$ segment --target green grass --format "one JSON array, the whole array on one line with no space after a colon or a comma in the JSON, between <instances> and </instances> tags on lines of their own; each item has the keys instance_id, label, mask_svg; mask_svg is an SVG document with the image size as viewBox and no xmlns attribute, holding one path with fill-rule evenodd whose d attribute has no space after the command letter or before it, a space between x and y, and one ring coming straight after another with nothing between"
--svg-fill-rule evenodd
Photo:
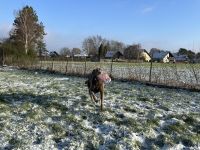
<instances>
[{"instance_id":1,"label":"green grass","mask_svg":"<svg viewBox=\"0 0 200 150\"><path fill-rule=\"evenodd\" d=\"M182 134L186 132L187 130L187 126L184 124L182 124L178 122L173 124L172 124L165 127L163 129L167 134L171 134L175 133Z\"/></svg>"},{"instance_id":2,"label":"green grass","mask_svg":"<svg viewBox=\"0 0 200 150\"><path fill-rule=\"evenodd\" d=\"M149 127L154 127L159 125L159 123L160 119L156 118L154 119L149 119L146 121L146 125Z\"/></svg>"},{"instance_id":3,"label":"green grass","mask_svg":"<svg viewBox=\"0 0 200 150\"><path fill-rule=\"evenodd\" d=\"M21 106L22 109L26 111L30 110L32 107L32 103L28 102L24 102Z\"/></svg>"},{"instance_id":4,"label":"green grass","mask_svg":"<svg viewBox=\"0 0 200 150\"><path fill-rule=\"evenodd\" d=\"M138 96L137 100L145 102L150 101L151 101L149 98L141 96Z\"/></svg>"},{"instance_id":5,"label":"green grass","mask_svg":"<svg viewBox=\"0 0 200 150\"><path fill-rule=\"evenodd\" d=\"M9 144L14 148L20 148L23 144L22 140L19 139L15 137L13 137L9 140Z\"/></svg>"},{"instance_id":6,"label":"green grass","mask_svg":"<svg viewBox=\"0 0 200 150\"><path fill-rule=\"evenodd\" d=\"M128 112L132 113L136 113L138 111L136 109L129 106L124 106L124 108L123 109Z\"/></svg>"},{"instance_id":7,"label":"green grass","mask_svg":"<svg viewBox=\"0 0 200 150\"><path fill-rule=\"evenodd\" d=\"M57 139L59 137L60 138L66 135L64 134L66 133L65 130L60 124L56 123L55 124L51 124L49 125L52 132Z\"/></svg>"}]
</instances>

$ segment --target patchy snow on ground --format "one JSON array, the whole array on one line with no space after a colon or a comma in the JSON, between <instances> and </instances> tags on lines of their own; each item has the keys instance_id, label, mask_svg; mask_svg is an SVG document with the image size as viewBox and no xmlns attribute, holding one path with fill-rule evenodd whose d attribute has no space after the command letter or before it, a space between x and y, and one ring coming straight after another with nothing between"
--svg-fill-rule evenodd
<instances>
[{"instance_id":1,"label":"patchy snow on ground","mask_svg":"<svg viewBox=\"0 0 200 150\"><path fill-rule=\"evenodd\" d=\"M0 68L0 149L93 149L117 149L121 150L128 149L200 149L200 93L181 90L168 89L152 87L139 84L124 82L117 82L113 81L105 86L104 112L100 112L99 104L94 104L90 99L87 88L84 83L86 79L82 78L36 72L31 72L9 68Z\"/></svg>"}]
</instances>

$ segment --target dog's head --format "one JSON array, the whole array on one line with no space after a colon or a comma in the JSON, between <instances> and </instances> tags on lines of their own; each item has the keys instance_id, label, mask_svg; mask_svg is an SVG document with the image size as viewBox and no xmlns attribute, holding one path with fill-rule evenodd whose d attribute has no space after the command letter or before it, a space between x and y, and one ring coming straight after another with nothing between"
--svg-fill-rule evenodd
<instances>
[{"instance_id":1,"label":"dog's head","mask_svg":"<svg viewBox=\"0 0 200 150\"><path fill-rule=\"evenodd\" d=\"M101 74L102 70L99 68L97 68L92 71L92 76L99 76L97 75Z\"/></svg>"},{"instance_id":2,"label":"dog's head","mask_svg":"<svg viewBox=\"0 0 200 150\"><path fill-rule=\"evenodd\" d=\"M84 82L86 83L84 84L88 84L91 79L93 80L95 78L96 79L98 75L100 75L102 71L100 68L96 68L96 70L95 68L89 76L88 75L88 80Z\"/></svg>"}]
</instances>

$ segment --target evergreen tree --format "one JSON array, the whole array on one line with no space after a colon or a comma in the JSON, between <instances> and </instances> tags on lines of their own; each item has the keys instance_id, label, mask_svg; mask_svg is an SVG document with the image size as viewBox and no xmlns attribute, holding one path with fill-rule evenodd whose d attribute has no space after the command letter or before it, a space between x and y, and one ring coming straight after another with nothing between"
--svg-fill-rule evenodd
<instances>
[{"instance_id":1,"label":"evergreen tree","mask_svg":"<svg viewBox=\"0 0 200 150\"><path fill-rule=\"evenodd\" d=\"M46 42L45 44L43 40L39 40L37 43L37 49L38 55L41 57L44 53L45 55L46 50L47 52L46 46Z\"/></svg>"},{"instance_id":2,"label":"evergreen tree","mask_svg":"<svg viewBox=\"0 0 200 150\"><path fill-rule=\"evenodd\" d=\"M100 59L100 58L104 57L103 56L104 47L103 44L101 44L98 50L99 61Z\"/></svg>"},{"instance_id":3,"label":"evergreen tree","mask_svg":"<svg viewBox=\"0 0 200 150\"><path fill-rule=\"evenodd\" d=\"M10 34L10 37L15 44L16 45L21 48L23 49L23 53L28 54L32 53L35 49L36 50L38 44L41 44L41 40L42 40L44 35L45 35L43 23L38 21L38 17L36 13L33 9L33 8L29 6L26 6L17 12L16 17L13 24L14 26L14 27Z\"/></svg>"}]
</instances>

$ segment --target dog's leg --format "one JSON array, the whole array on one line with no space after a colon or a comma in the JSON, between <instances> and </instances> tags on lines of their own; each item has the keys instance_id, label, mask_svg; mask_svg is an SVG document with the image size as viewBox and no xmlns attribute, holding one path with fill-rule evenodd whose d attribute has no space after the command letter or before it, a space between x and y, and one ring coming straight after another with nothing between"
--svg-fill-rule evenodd
<instances>
[{"instance_id":1,"label":"dog's leg","mask_svg":"<svg viewBox=\"0 0 200 150\"><path fill-rule=\"evenodd\" d=\"M97 103L98 102L97 98L94 93L92 95L95 102Z\"/></svg>"},{"instance_id":2,"label":"dog's leg","mask_svg":"<svg viewBox=\"0 0 200 150\"><path fill-rule=\"evenodd\" d=\"M89 90L89 94L91 98L92 101L94 101L93 97L92 92L93 91Z\"/></svg>"},{"instance_id":3,"label":"dog's leg","mask_svg":"<svg viewBox=\"0 0 200 150\"><path fill-rule=\"evenodd\" d=\"M95 102L96 103L97 102L97 98L96 97L92 91L89 91L89 94L91 98L91 100Z\"/></svg>"}]
</instances>

